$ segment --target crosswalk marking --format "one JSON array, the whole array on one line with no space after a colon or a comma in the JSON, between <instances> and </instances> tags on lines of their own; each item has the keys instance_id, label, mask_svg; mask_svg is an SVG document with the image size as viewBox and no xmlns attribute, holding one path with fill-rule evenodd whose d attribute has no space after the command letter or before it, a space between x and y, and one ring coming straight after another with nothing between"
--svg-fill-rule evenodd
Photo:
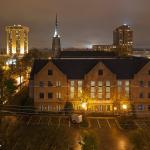
<instances>
[{"instance_id":1,"label":"crosswalk marking","mask_svg":"<svg viewBox=\"0 0 150 150\"><path fill-rule=\"evenodd\" d=\"M28 127L32 118L32 116L31 116L28 121L27 124Z\"/></svg>"},{"instance_id":2,"label":"crosswalk marking","mask_svg":"<svg viewBox=\"0 0 150 150\"><path fill-rule=\"evenodd\" d=\"M71 125L70 118L68 124L68 125L70 129Z\"/></svg>"},{"instance_id":3,"label":"crosswalk marking","mask_svg":"<svg viewBox=\"0 0 150 150\"><path fill-rule=\"evenodd\" d=\"M58 121L60 121L58 123L58 127L60 127L61 118L59 117Z\"/></svg>"},{"instance_id":4,"label":"crosswalk marking","mask_svg":"<svg viewBox=\"0 0 150 150\"><path fill-rule=\"evenodd\" d=\"M49 127L51 123L51 118L49 118L48 125Z\"/></svg>"},{"instance_id":5,"label":"crosswalk marking","mask_svg":"<svg viewBox=\"0 0 150 150\"><path fill-rule=\"evenodd\" d=\"M107 118L106 120L109 127L110 129L111 127L110 123Z\"/></svg>"},{"instance_id":6,"label":"crosswalk marking","mask_svg":"<svg viewBox=\"0 0 150 150\"><path fill-rule=\"evenodd\" d=\"M39 125L41 120L41 117L40 117L37 124Z\"/></svg>"},{"instance_id":7,"label":"crosswalk marking","mask_svg":"<svg viewBox=\"0 0 150 150\"><path fill-rule=\"evenodd\" d=\"M91 123L89 118L88 121L88 128L91 128Z\"/></svg>"},{"instance_id":8,"label":"crosswalk marking","mask_svg":"<svg viewBox=\"0 0 150 150\"><path fill-rule=\"evenodd\" d=\"M118 128L121 129L122 129L118 121L115 119L115 122Z\"/></svg>"},{"instance_id":9,"label":"crosswalk marking","mask_svg":"<svg viewBox=\"0 0 150 150\"><path fill-rule=\"evenodd\" d=\"M97 120L97 122L100 129L101 127L99 120Z\"/></svg>"}]
</instances>

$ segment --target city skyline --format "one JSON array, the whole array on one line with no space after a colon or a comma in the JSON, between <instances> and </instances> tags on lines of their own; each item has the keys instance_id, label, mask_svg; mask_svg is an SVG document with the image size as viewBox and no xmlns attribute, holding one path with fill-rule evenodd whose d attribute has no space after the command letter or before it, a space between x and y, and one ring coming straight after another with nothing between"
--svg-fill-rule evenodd
<instances>
[{"instance_id":1,"label":"city skyline","mask_svg":"<svg viewBox=\"0 0 150 150\"><path fill-rule=\"evenodd\" d=\"M81 47L86 48L94 44L113 44L113 30L117 27L125 23L131 25L133 29L134 33L134 47L139 47L150 48L150 33L149 29L150 23L147 18L150 11L148 7L150 3L149 1L145 0L141 2L133 0L132 2L128 0L124 2L117 0L111 2L107 0L99 2L98 0L91 1L83 1L79 3L79 1L74 1L72 2L68 1L62 2L58 0L56 1L45 1L45 3L39 3L34 0L30 1L25 1L20 4L18 0L12 1L14 2L9 1L9 6L7 1L2 3L0 10L1 14L0 37L0 47L6 47L6 37L4 28L8 25L19 24L24 26L28 26L31 30L29 37L29 48L35 47L40 48L51 48L52 37L54 33L55 25L55 17L58 12L58 20L61 37L61 42L62 48L71 47ZM6 4L8 9L7 14L5 12ZM83 13L78 13L84 9Z\"/></svg>"}]
</instances>

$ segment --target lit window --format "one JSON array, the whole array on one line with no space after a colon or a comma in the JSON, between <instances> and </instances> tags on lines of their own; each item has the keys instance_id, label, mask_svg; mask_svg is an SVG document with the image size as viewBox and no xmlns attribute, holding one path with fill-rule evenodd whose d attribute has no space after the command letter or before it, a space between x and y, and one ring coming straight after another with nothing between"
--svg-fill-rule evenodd
<instances>
[{"instance_id":1,"label":"lit window","mask_svg":"<svg viewBox=\"0 0 150 150\"><path fill-rule=\"evenodd\" d=\"M95 81L91 81L91 86L95 86Z\"/></svg>"},{"instance_id":2,"label":"lit window","mask_svg":"<svg viewBox=\"0 0 150 150\"><path fill-rule=\"evenodd\" d=\"M106 81L106 86L110 86L110 81Z\"/></svg>"},{"instance_id":3,"label":"lit window","mask_svg":"<svg viewBox=\"0 0 150 150\"><path fill-rule=\"evenodd\" d=\"M70 86L74 86L74 81L70 81Z\"/></svg>"},{"instance_id":4,"label":"lit window","mask_svg":"<svg viewBox=\"0 0 150 150\"><path fill-rule=\"evenodd\" d=\"M102 87L100 86L102 86L102 81L98 81L98 86Z\"/></svg>"},{"instance_id":5,"label":"lit window","mask_svg":"<svg viewBox=\"0 0 150 150\"><path fill-rule=\"evenodd\" d=\"M61 85L61 81L56 81L56 87L60 87Z\"/></svg>"},{"instance_id":6,"label":"lit window","mask_svg":"<svg viewBox=\"0 0 150 150\"><path fill-rule=\"evenodd\" d=\"M109 93L110 91L110 87L106 87L106 93Z\"/></svg>"},{"instance_id":7,"label":"lit window","mask_svg":"<svg viewBox=\"0 0 150 150\"><path fill-rule=\"evenodd\" d=\"M106 99L110 99L110 81L106 81Z\"/></svg>"},{"instance_id":8,"label":"lit window","mask_svg":"<svg viewBox=\"0 0 150 150\"><path fill-rule=\"evenodd\" d=\"M106 93L106 99L110 99L110 93Z\"/></svg>"},{"instance_id":9,"label":"lit window","mask_svg":"<svg viewBox=\"0 0 150 150\"><path fill-rule=\"evenodd\" d=\"M98 93L98 99L102 99L102 93Z\"/></svg>"},{"instance_id":10,"label":"lit window","mask_svg":"<svg viewBox=\"0 0 150 150\"><path fill-rule=\"evenodd\" d=\"M91 92L90 90L91 94L91 98L95 98L95 81L91 81L91 90L90 88Z\"/></svg>"},{"instance_id":11,"label":"lit window","mask_svg":"<svg viewBox=\"0 0 150 150\"><path fill-rule=\"evenodd\" d=\"M72 79L72 81L70 81L70 97L71 99L74 98L75 94L75 89L74 85L75 87L75 83Z\"/></svg>"},{"instance_id":12,"label":"lit window","mask_svg":"<svg viewBox=\"0 0 150 150\"><path fill-rule=\"evenodd\" d=\"M59 99L61 99L61 93L59 92L56 93L56 98Z\"/></svg>"},{"instance_id":13,"label":"lit window","mask_svg":"<svg viewBox=\"0 0 150 150\"><path fill-rule=\"evenodd\" d=\"M103 89L102 85L102 81L98 81L98 99L102 99L102 94L103 96L102 92L103 91L102 87Z\"/></svg>"},{"instance_id":14,"label":"lit window","mask_svg":"<svg viewBox=\"0 0 150 150\"><path fill-rule=\"evenodd\" d=\"M129 97L130 88L129 87L130 84L128 80L126 80L125 83L125 96L128 97Z\"/></svg>"},{"instance_id":15,"label":"lit window","mask_svg":"<svg viewBox=\"0 0 150 150\"><path fill-rule=\"evenodd\" d=\"M106 105L106 111L110 111L110 105Z\"/></svg>"},{"instance_id":16,"label":"lit window","mask_svg":"<svg viewBox=\"0 0 150 150\"><path fill-rule=\"evenodd\" d=\"M91 92L95 92L95 87L91 87Z\"/></svg>"},{"instance_id":17,"label":"lit window","mask_svg":"<svg viewBox=\"0 0 150 150\"><path fill-rule=\"evenodd\" d=\"M91 93L91 98L95 98L95 93Z\"/></svg>"},{"instance_id":18,"label":"lit window","mask_svg":"<svg viewBox=\"0 0 150 150\"><path fill-rule=\"evenodd\" d=\"M82 83L83 85L82 81L78 81L78 97L80 97L82 93Z\"/></svg>"}]
</instances>

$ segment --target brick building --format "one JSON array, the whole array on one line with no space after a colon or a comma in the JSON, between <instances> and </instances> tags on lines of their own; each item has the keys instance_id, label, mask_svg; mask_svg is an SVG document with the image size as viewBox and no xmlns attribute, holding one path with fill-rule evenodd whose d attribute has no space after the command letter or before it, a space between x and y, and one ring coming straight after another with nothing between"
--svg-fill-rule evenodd
<instances>
[{"instance_id":1,"label":"brick building","mask_svg":"<svg viewBox=\"0 0 150 150\"><path fill-rule=\"evenodd\" d=\"M31 71L30 80L30 97L34 98L35 107L41 111L62 111L67 100L73 104L74 110L79 111L83 111L82 104L86 100L87 108L87 112L97 112L106 113L121 114L126 112L130 112L134 110L137 113L141 113L148 114L150 111L150 63L149 59L140 57L118 57L111 53L105 53L94 51L87 51L82 52L76 51L70 52L62 52L59 58L53 58L48 60L40 59L35 61Z\"/></svg>"}]
</instances>

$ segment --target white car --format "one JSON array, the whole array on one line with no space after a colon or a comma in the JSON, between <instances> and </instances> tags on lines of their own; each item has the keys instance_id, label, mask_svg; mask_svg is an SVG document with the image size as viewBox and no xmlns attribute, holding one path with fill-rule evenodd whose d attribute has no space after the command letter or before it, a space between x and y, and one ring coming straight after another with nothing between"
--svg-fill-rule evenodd
<instances>
[{"instance_id":1,"label":"white car","mask_svg":"<svg viewBox=\"0 0 150 150\"><path fill-rule=\"evenodd\" d=\"M81 123L82 121L82 115L78 114L75 114L71 115L71 121L74 123Z\"/></svg>"}]
</instances>

